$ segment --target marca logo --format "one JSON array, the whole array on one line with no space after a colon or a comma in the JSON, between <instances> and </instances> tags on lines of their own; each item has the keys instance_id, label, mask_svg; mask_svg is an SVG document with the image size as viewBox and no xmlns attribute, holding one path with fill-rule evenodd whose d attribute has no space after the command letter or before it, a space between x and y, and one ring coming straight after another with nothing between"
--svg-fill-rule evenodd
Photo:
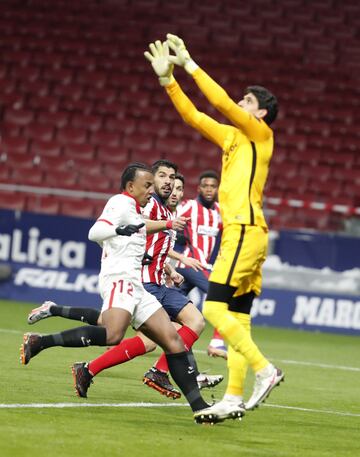
<instances>
[{"instance_id":1,"label":"marca logo","mask_svg":"<svg viewBox=\"0 0 360 457\"><path fill-rule=\"evenodd\" d=\"M314 297L300 296L296 296L296 302L295 311L292 318L292 322L296 324L302 324L354 329L360 329L360 302L346 299L339 299Z\"/></svg>"},{"instance_id":2,"label":"marca logo","mask_svg":"<svg viewBox=\"0 0 360 457\"><path fill-rule=\"evenodd\" d=\"M254 299L252 308L251 309L251 317L255 317L259 315L264 316L273 316L275 312L276 303L275 300L267 299Z\"/></svg>"},{"instance_id":3,"label":"marca logo","mask_svg":"<svg viewBox=\"0 0 360 457\"><path fill-rule=\"evenodd\" d=\"M64 243L59 239L44 238L40 239L40 231L37 227L32 227L27 234L16 228L12 234L0 234L0 260L34 264L41 267L50 267L55 268L62 266L69 268L83 268L85 264L86 244L82 242L68 241Z\"/></svg>"},{"instance_id":4,"label":"marca logo","mask_svg":"<svg viewBox=\"0 0 360 457\"><path fill-rule=\"evenodd\" d=\"M98 288L98 275L88 275L83 273L77 274L73 280L70 280L70 276L68 272L46 270L31 268L21 268L17 273L14 282L15 285L20 286L24 285L36 288L51 289L66 291L78 292L99 293Z\"/></svg>"}]
</instances>

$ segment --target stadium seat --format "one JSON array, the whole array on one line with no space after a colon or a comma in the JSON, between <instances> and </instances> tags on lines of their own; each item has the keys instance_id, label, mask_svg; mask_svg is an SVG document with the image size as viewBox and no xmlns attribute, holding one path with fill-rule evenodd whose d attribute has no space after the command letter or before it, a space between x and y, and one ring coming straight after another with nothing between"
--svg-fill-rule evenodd
<instances>
[{"instance_id":1,"label":"stadium seat","mask_svg":"<svg viewBox=\"0 0 360 457\"><path fill-rule=\"evenodd\" d=\"M55 130L53 126L44 124L40 124L36 122L34 122L29 124L23 129L24 135L25 137L31 139L35 139L48 142L53 140L54 136L54 132Z\"/></svg>"},{"instance_id":2,"label":"stadium seat","mask_svg":"<svg viewBox=\"0 0 360 457\"><path fill-rule=\"evenodd\" d=\"M102 117L94 115L88 115L76 113L72 116L71 120L71 124L74 128L75 127L85 128L90 131L97 131L101 129L103 121Z\"/></svg>"},{"instance_id":3,"label":"stadium seat","mask_svg":"<svg viewBox=\"0 0 360 457\"><path fill-rule=\"evenodd\" d=\"M97 159L99 163L110 164L108 165L114 164L114 165L126 163L129 159L129 152L127 148L119 146L112 146L100 144L97 149Z\"/></svg>"},{"instance_id":4,"label":"stadium seat","mask_svg":"<svg viewBox=\"0 0 360 457\"><path fill-rule=\"evenodd\" d=\"M83 95L83 90L84 90L82 85L72 83L71 85L66 85L60 83L56 84L52 92L54 96L65 99L70 99L74 101L77 101L81 99Z\"/></svg>"},{"instance_id":5,"label":"stadium seat","mask_svg":"<svg viewBox=\"0 0 360 457\"><path fill-rule=\"evenodd\" d=\"M2 209L23 210L24 210L25 206L26 199L25 194L21 193L15 193L11 192L1 191L0 196L0 208Z\"/></svg>"},{"instance_id":6,"label":"stadium seat","mask_svg":"<svg viewBox=\"0 0 360 457\"><path fill-rule=\"evenodd\" d=\"M41 97L37 95L31 95L29 98L28 103L28 107L32 109L32 110L39 111L41 110L51 112L55 112L58 110L59 106L59 101L57 97L53 96L49 96Z\"/></svg>"},{"instance_id":7,"label":"stadium seat","mask_svg":"<svg viewBox=\"0 0 360 457\"><path fill-rule=\"evenodd\" d=\"M58 214L60 205L58 197L54 196L37 194L27 194L26 203L26 208L25 206L26 211L37 213L54 214Z\"/></svg>"},{"instance_id":8,"label":"stadium seat","mask_svg":"<svg viewBox=\"0 0 360 457\"><path fill-rule=\"evenodd\" d=\"M62 198L60 202L60 214L76 217L90 218L94 217L94 210L93 203L86 199L80 199L70 198L66 199Z\"/></svg>"},{"instance_id":9,"label":"stadium seat","mask_svg":"<svg viewBox=\"0 0 360 457\"><path fill-rule=\"evenodd\" d=\"M38 123L48 125L52 125L57 128L60 129L68 125L70 121L70 114L66 111L48 112L40 111L37 116L37 119L36 119Z\"/></svg>"},{"instance_id":10,"label":"stadium seat","mask_svg":"<svg viewBox=\"0 0 360 457\"><path fill-rule=\"evenodd\" d=\"M37 168L32 168L24 170L24 169L15 168L12 173L11 178L13 182L18 184L25 185L34 185L38 186L43 184L44 180L44 175L41 169Z\"/></svg>"},{"instance_id":11,"label":"stadium seat","mask_svg":"<svg viewBox=\"0 0 360 457\"><path fill-rule=\"evenodd\" d=\"M29 142L27 138L24 138L20 136L5 136L0 139L1 151L5 153L9 156L15 154L25 154L28 152L29 148Z\"/></svg>"},{"instance_id":12,"label":"stadium seat","mask_svg":"<svg viewBox=\"0 0 360 457\"><path fill-rule=\"evenodd\" d=\"M91 160L95 158L95 151L94 147L90 143L86 143L80 144L72 143L74 144L69 144L65 145L63 151L64 151L64 155L72 159L78 159Z\"/></svg>"},{"instance_id":13,"label":"stadium seat","mask_svg":"<svg viewBox=\"0 0 360 457\"><path fill-rule=\"evenodd\" d=\"M58 157L61 153L62 149L58 142L56 141L50 141L36 140L36 139L31 142L30 152L35 156L39 156L44 157L44 156L53 157Z\"/></svg>"},{"instance_id":14,"label":"stadium seat","mask_svg":"<svg viewBox=\"0 0 360 457\"><path fill-rule=\"evenodd\" d=\"M77 128L68 126L57 130L56 137L57 141L62 145L73 144L84 144L87 140L87 133L86 129L82 128Z\"/></svg>"},{"instance_id":15,"label":"stadium seat","mask_svg":"<svg viewBox=\"0 0 360 457\"><path fill-rule=\"evenodd\" d=\"M187 141L183 139L179 138L170 138L166 137L162 138L161 137L156 139L154 147L156 151L163 155L171 151L172 154L178 154L179 159L187 150Z\"/></svg>"},{"instance_id":16,"label":"stadium seat","mask_svg":"<svg viewBox=\"0 0 360 457\"><path fill-rule=\"evenodd\" d=\"M20 109L15 109L7 108L5 111L4 120L20 126L24 126L29 124L29 123L33 122L34 118L34 112L30 110ZM3 104L3 100L1 100L2 105Z\"/></svg>"},{"instance_id":17,"label":"stadium seat","mask_svg":"<svg viewBox=\"0 0 360 457\"><path fill-rule=\"evenodd\" d=\"M77 188L77 174L70 170L52 169L48 169L45 174L44 186L54 188Z\"/></svg>"}]
</instances>

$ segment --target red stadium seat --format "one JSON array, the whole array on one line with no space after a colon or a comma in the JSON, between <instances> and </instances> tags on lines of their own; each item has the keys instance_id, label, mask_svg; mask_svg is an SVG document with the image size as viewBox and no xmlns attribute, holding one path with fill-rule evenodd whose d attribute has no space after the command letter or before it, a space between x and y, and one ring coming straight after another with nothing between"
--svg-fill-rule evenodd
<instances>
[{"instance_id":1,"label":"red stadium seat","mask_svg":"<svg viewBox=\"0 0 360 457\"><path fill-rule=\"evenodd\" d=\"M128 134L134 133L133 132L138 129L139 131L141 130L137 128L137 123L135 119L119 119L115 117L110 116L106 118L105 124L105 128L107 131Z\"/></svg>"},{"instance_id":2,"label":"red stadium seat","mask_svg":"<svg viewBox=\"0 0 360 457\"><path fill-rule=\"evenodd\" d=\"M75 127L85 128L91 131L97 131L101 129L103 121L102 117L94 115L88 115L76 113L72 116L71 120L71 124L74 128Z\"/></svg>"},{"instance_id":3,"label":"red stadium seat","mask_svg":"<svg viewBox=\"0 0 360 457\"><path fill-rule=\"evenodd\" d=\"M34 164L34 156L22 153L14 153L12 152L8 154L7 159L7 164L14 168L29 169L33 168Z\"/></svg>"},{"instance_id":4,"label":"red stadium seat","mask_svg":"<svg viewBox=\"0 0 360 457\"><path fill-rule=\"evenodd\" d=\"M121 141L121 132L115 132L99 131L97 132L92 132L90 136L90 140L91 144L96 145L109 146L113 147L117 147L120 145Z\"/></svg>"},{"instance_id":5,"label":"red stadium seat","mask_svg":"<svg viewBox=\"0 0 360 457\"><path fill-rule=\"evenodd\" d=\"M97 192L105 192L112 193L114 189L114 185L111 179L103 175L80 175L78 185L79 189L88 191Z\"/></svg>"},{"instance_id":6,"label":"red stadium seat","mask_svg":"<svg viewBox=\"0 0 360 457\"><path fill-rule=\"evenodd\" d=\"M70 115L67 111L47 112L42 111L38 113L37 118L37 122L41 124L49 125L53 125L55 127L60 129L68 125L70 120Z\"/></svg>"},{"instance_id":7,"label":"red stadium seat","mask_svg":"<svg viewBox=\"0 0 360 457\"><path fill-rule=\"evenodd\" d=\"M4 152L9 156L13 154L25 154L28 152L29 148L29 142L27 138L19 137L15 137L5 136L2 138L0 138L0 142L1 152Z\"/></svg>"},{"instance_id":8,"label":"red stadium seat","mask_svg":"<svg viewBox=\"0 0 360 457\"><path fill-rule=\"evenodd\" d=\"M38 194L28 194L26 201L26 211L37 213L54 214L58 214L60 205L58 197L54 196L50 196Z\"/></svg>"},{"instance_id":9,"label":"red stadium seat","mask_svg":"<svg viewBox=\"0 0 360 457\"><path fill-rule=\"evenodd\" d=\"M47 186L53 188L77 188L77 177L76 173L75 173L70 170L55 170L51 169L46 171L45 176L44 186Z\"/></svg>"},{"instance_id":10,"label":"red stadium seat","mask_svg":"<svg viewBox=\"0 0 360 457\"><path fill-rule=\"evenodd\" d=\"M81 217L90 218L94 217L94 207L92 201L85 199L80 199L70 198L66 199L62 198L60 204L60 214L76 217Z\"/></svg>"},{"instance_id":11,"label":"red stadium seat","mask_svg":"<svg viewBox=\"0 0 360 457\"><path fill-rule=\"evenodd\" d=\"M108 164L121 165L125 164L129 159L129 153L127 148L122 147L118 146L118 147L102 145L102 144L98 146L97 153L97 158L100 163Z\"/></svg>"},{"instance_id":12,"label":"red stadium seat","mask_svg":"<svg viewBox=\"0 0 360 457\"><path fill-rule=\"evenodd\" d=\"M25 194L19 193L15 193L11 192L1 191L0 194L0 208L2 209L23 210L24 210L25 206L26 199Z\"/></svg>"},{"instance_id":13,"label":"red stadium seat","mask_svg":"<svg viewBox=\"0 0 360 457\"><path fill-rule=\"evenodd\" d=\"M91 160L95 158L95 151L94 147L90 144L89 143L77 144L73 143L75 144L69 144L64 146L64 155L72 159L80 159Z\"/></svg>"},{"instance_id":14,"label":"red stadium seat","mask_svg":"<svg viewBox=\"0 0 360 457\"><path fill-rule=\"evenodd\" d=\"M65 128L58 129L56 136L57 141L61 144L63 145L70 144L82 144L86 142L87 140L87 131L83 128L67 127L63 127Z\"/></svg>"},{"instance_id":15,"label":"red stadium seat","mask_svg":"<svg viewBox=\"0 0 360 457\"><path fill-rule=\"evenodd\" d=\"M42 157L46 156L51 157L57 157L61 154L62 148L60 144L56 141L50 141L36 140L36 139L31 142L31 145L30 152L36 156L40 156Z\"/></svg>"},{"instance_id":16,"label":"red stadium seat","mask_svg":"<svg viewBox=\"0 0 360 457\"><path fill-rule=\"evenodd\" d=\"M187 141L180 138L171 138L166 137L162 138L157 138L155 142L155 150L162 154L165 154L169 152L173 154L178 154L179 158L187 151Z\"/></svg>"},{"instance_id":17,"label":"red stadium seat","mask_svg":"<svg viewBox=\"0 0 360 457\"><path fill-rule=\"evenodd\" d=\"M30 123L34 120L34 114L33 112L29 110L19 109L15 109L7 108L5 111L4 120L20 126L24 126L29 124Z\"/></svg>"},{"instance_id":18,"label":"red stadium seat","mask_svg":"<svg viewBox=\"0 0 360 457\"><path fill-rule=\"evenodd\" d=\"M33 110L38 111L42 110L51 112L55 112L57 111L59 106L59 102L58 98L54 96L50 96L40 97L37 95L31 95L28 102L28 106Z\"/></svg>"},{"instance_id":19,"label":"red stadium seat","mask_svg":"<svg viewBox=\"0 0 360 457\"><path fill-rule=\"evenodd\" d=\"M65 156L58 156L60 157L52 156L43 156L45 155L41 156L39 166L44 170L47 172L50 171L57 171L59 170L64 171L71 170L72 164L72 159L69 158Z\"/></svg>"},{"instance_id":20,"label":"red stadium seat","mask_svg":"<svg viewBox=\"0 0 360 457\"><path fill-rule=\"evenodd\" d=\"M43 171L37 168L27 169L22 169L14 168L11 178L13 182L18 184L25 185L42 185L44 180L44 176Z\"/></svg>"},{"instance_id":21,"label":"red stadium seat","mask_svg":"<svg viewBox=\"0 0 360 457\"><path fill-rule=\"evenodd\" d=\"M45 141L52 141L54 137L54 130L55 132L54 126L41 124L34 122L29 124L24 128L24 136L31 139Z\"/></svg>"},{"instance_id":22,"label":"red stadium seat","mask_svg":"<svg viewBox=\"0 0 360 457\"><path fill-rule=\"evenodd\" d=\"M65 99L70 99L74 101L77 101L81 99L83 95L83 86L72 83L71 85L64 85L60 83L59 83L55 85L55 86L52 93L57 97Z\"/></svg>"},{"instance_id":23,"label":"red stadium seat","mask_svg":"<svg viewBox=\"0 0 360 457\"><path fill-rule=\"evenodd\" d=\"M123 139L122 143L124 147L129 148L133 151L137 152L141 151L142 152L147 151L154 150L154 143L152 137L149 135L134 134L130 135L126 135Z\"/></svg>"}]
</instances>

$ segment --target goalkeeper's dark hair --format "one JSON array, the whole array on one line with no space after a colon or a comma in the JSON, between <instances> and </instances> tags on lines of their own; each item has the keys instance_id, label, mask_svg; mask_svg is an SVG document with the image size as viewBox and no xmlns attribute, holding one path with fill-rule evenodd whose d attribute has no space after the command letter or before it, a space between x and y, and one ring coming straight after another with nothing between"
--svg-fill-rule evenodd
<instances>
[{"instance_id":1,"label":"goalkeeper's dark hair","mask_svg":"<svg viewBox=\"0 0 360 457\"><path fill-rule=\"evenodd\" d=\"M180 174L181 173L176 173L175 178L176 179L180 180L182 183L184 187L185 185L185 180L184 175Z\"/></svg>"},{"instance_id":2,"label":"goalkeeper's dark hair","mask_svg":"<svg viewBox=\"0 0 360 457\"><path fill-rule=\"evenodd\" d=\"M152 171L150 167L149 166L139 162L133 162L135 163L130 163L123 171L120 181L120 191L124 191L128 182L133 181L134 181L138 170L145 171L152 173Z\"/></svg>"},{"instance_id":3,"label":"goalkeeper's dark hair","mask_svg":"<svg viewBox=\"0 0 360 457\"><path fill-rule=\"evenodd\" d=\"M201 183L202 179L207 178L211 178L216 179L219 183L220 181L219 176L217 172L213 170L207 170L203 172L202 172L200 176L199 177L199 183Z\"/></svg>"},{"instance_id":4,"label":"goalkeeper's dark hair","mask_svg":"<svg viewBox=\"0 0 360 457\"><path fill-rule=\"evenodd\" d=\"M250 86L245 89L244 95L245 95L251 92L256 98L259 104L259 109L267 109L267 114L263 119L269 126L276 119L278 112L278 102L276 97L268 90L262 86L254 85L255 86Z\"/></svg>"},{"instance_id":5,"label":"goalkeeper's dark hair","mask_svg":"<svg viewBox=\"0 0 360 457\"><path fill-rule=\"evenodd\" d=\"M153 174L155 174L161 166L163 166L167 168L173 168L176 174L178 170L178 166L174 163L168 160L164 159L160 159L153 163L151 167Z\"/></svg>"}]
</instances>

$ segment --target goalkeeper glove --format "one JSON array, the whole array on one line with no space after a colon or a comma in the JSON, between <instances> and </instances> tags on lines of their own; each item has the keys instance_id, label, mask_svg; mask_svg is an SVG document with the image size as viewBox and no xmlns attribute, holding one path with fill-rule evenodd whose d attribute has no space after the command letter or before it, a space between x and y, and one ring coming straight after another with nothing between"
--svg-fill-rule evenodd
<instances>
[{"instance_id":1,"label":"goalkeeper glove","mask_svg":"<svg viewBox=\"0 0 360 457\"><path fill-rule=\"evenodd\" d=\"M173 74L172 76L173 68L173 64L169 60L169 48L167 42L162 43L158 40L154 43L150 43L149 46L150 52L146 51L144 55L147 60L149 60L155 72L159 78L159 81L162 86L165 86L169 84L174 81Z\"/></svg>"},{"instance_id":2,"label":"goalkeeper glove","mask_svg":"<svg viewBox=\"0 0 360 457\"><path fill-rule=\"evenodd\" d=\"M133 224L118 226L115 231L118 235L125 236L130 236L134 234L139 232L140 228L141 228L146 224L144 223L140 223L142 224L134 225Z\"/></svg>"},{"instance_id":3,"label":"goalkeeper glove","mask_svg":"<svg viewBox=\"0 0 360 457\"><path fill-rule=\"evenodd\" d=\"M199 67L192 59L188 51L187 50L183 40L179 37L175 35L169 33L167 36L167 41L170 48L175 52L175 56L169 55L169 61L177 65L184 67L187 73L191 74Z\"/></svg>"}]
</instances>

